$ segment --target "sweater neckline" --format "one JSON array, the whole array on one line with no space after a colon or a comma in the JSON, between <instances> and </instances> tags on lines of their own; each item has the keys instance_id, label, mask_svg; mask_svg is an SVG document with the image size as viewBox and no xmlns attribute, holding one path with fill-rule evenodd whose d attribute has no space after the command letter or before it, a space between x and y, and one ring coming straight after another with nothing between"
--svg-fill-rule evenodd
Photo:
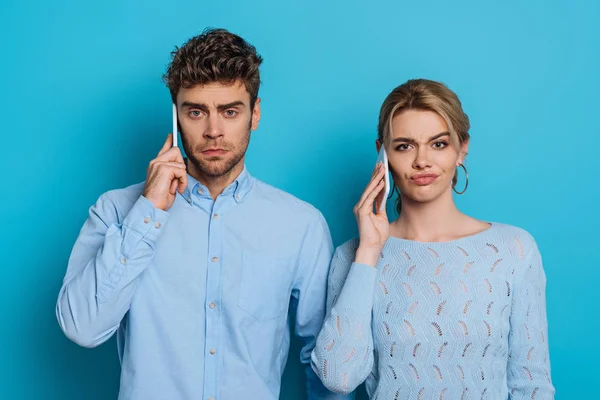
<instances>
[{"instance_id":1,"label":"sweater neckline","mask_svg":"<svg viewBox=\"0 0 600 400\"><path fill-rule=\"evenodd\" d=\"M486 222L491 225L483 230L474 234L455 239L448 241L431 241L427 242L421 241L411 240L393 236L388 237L388 242L395 242L409 245L422 246L435 246L454 245L478 239L484 236L488 235L496 229L499 225L498 223Z\"/></svg>"}]
</instances>

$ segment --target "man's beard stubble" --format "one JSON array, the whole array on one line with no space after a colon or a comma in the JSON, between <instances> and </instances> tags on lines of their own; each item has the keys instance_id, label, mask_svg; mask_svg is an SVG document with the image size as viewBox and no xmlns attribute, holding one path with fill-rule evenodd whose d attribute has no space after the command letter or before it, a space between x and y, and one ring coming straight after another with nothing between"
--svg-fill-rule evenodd
<instances>
[{"instance_id":1,"label":"man's beard stubble","mask_svg":"<svg viewBox=\"0 0 600 400\"><path fill-rule=\"evenodd\" d=\"M226 164L218 164L198 158L195 154L200 153L207 148L215 146L216 142L209 142L205 145L201 147L199 146L193 149L188 141L184 132L180 127L181 137L181 141L189 162L191 162L197 171L201 172L205 177L212 178L218 178L227 174L241 162L245 155L250 139L251 132L249 128L239 148L236 148L228 143L223 141L218 143L220 147L228 151L233 152L233 158L227 160Z\"/></svg>"}]
</instances>

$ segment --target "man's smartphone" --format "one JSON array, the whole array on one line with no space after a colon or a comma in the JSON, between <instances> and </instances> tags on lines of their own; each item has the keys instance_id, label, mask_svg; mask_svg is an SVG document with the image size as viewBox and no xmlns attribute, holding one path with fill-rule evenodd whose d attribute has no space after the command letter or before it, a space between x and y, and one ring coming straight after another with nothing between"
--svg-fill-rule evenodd
<instances>
[{"instance_id":1,"label":"man's smartphone","mask_svg":"<svg viewBox=\"0 0 600 400\"><path fill-rule=\"evenodd\" d=\"M384 176L385 184L384 189L380 192L376 198L376 208L378 213L384 211L386 206L386 202L389 195L391 189L391 185L389 175L389 170L388 159L387 154L383 145L382 145L380 149L379 154L377 160L377 164L383 163L385 171Z\"/></svg>"},{"instance_id":2,"label":"man's smartphone","mask_svg":"<svg viewBox=\"0 0 600 400\"><path fill-rule=\"evenodd\" d=\"M173 147L177 147L178 146L177 142L178 136L178 125L177 108L175 104L173 102L172 107L172 125L173 143Z\"/></svg>"}]
</instances>

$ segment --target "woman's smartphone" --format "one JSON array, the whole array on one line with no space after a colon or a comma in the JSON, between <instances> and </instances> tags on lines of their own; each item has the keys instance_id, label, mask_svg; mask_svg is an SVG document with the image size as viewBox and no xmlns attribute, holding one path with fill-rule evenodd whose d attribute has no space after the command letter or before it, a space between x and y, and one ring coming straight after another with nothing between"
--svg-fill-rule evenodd
<instances>
[{"instance_id":1,"label":"woman's smartphone","mask_svg":"<svg viewBox=\"0 0 600 400\"><path fill-rule=\"evenodd\" d=\"M385 171L384 175L384 179L385 183L384 188L378 195L376 198L376 208L378 213L385 211L386 203L391 187L389 175L389 167L387 154L383 145L382 145L380 149L379 154L377 160L377 164L383 163Z\"/></svg>"}]
</instances>

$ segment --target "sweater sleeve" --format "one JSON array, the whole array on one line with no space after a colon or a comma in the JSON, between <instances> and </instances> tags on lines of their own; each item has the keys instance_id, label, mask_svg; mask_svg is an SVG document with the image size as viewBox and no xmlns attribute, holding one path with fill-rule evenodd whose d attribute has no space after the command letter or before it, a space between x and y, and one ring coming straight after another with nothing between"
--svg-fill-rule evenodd
<instances>
[{"instance_id":1,"label":"sweater sleeve","mask_svg":"<svg viewBox=\"0 0 600 400\"><path fill-rule=\"evenodd\" d=\"M342 246L335 251L330 269L328 289L326 318L322 330L318 336L315 348L312 353L311 360L312 367L327 388L333 391L341 393L349 393L355 390L367 377L371 372L374 361L371 323L377 270L370 266L351 262L353 254L349 246Z\"/></svg>"},{"instance_id":2,"label":"sweater sleeve","mask_svg":"<svg viewBox=\"0 0 600 400\"><path fill-rule=\"evenodd\" d=\"M534 240L523 264L516 268L513 288L512 309L510 319L508 372L508 388L512 399L553 399L555 391L551 381L548 342L545 293L546 278L543 270L541 257Z\"/></svg>"}]
</instances>

